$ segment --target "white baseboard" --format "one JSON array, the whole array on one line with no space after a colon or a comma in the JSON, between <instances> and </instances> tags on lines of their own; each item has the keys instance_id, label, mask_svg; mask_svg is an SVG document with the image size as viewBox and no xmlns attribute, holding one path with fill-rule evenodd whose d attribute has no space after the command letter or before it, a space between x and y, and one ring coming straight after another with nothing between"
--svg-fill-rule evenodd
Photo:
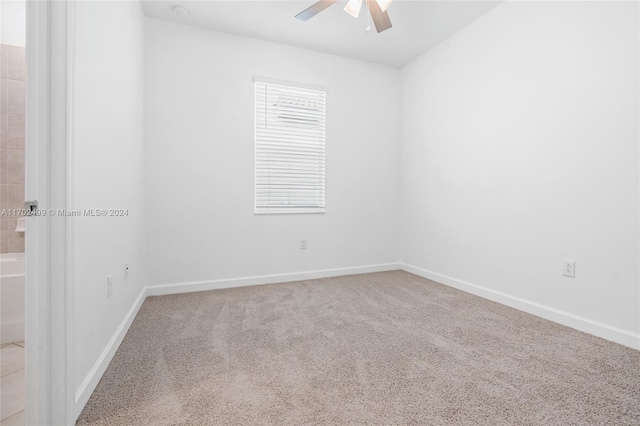
<instances>
[{"instance_id":1,"label":"white baseboard","mask_svg":"<svg viewBox=\"0 0 640 426\"><path fill-rule=\"evenodd\" d=\"M76 392L76 419L80 414L99 382L125 336L144 301L149 296L154 296L202 291L218 289L304 280L366 273L387 271L400 269L400 263L381 264L311 271L297 273L279 274L228 279L149 286L143 288L127 314L85 379Z\"/></svg>"},{"instance_id":2,"label":"white baseboard","mask_svg":"<svg viewBox=\"0 0 640 426\"><path fill-rule=\"evenodd\" d=\"M165 295L219 289L288 282L330 277L397 270L401 268L400 263L388 263L382 264L330 269L293 273L268 275L227 279L169 284L147 287L147 296Z\"/></svg>"},{"instance_id":3,"label":"white baseboard","mask_svg":"<svg viewBox=\"0 0 640 426\"><path fill-rule=\"evenodd\" d=\"M11 322L5 322L0 325L0 344L5 344L10 343L21 342L25 340L25 325L24 321L15 321Z\"/></svg>"},{"instance_id":4,"label":"white baseboard","mask_svg":"<svg viewBox=\"0 0 640 426\"><path fill-rule=\"evenodd\" d=\"M640 349L640 334L635 333L557 309L510 295L451 277L401 262L401 269L422 277L502 304L584 332L590 334L636 349Z\"/></svg>"},{"instance_id":5,"label":"white baseboard","mask_svg":"<svg viewBox=\"0 0 640 426\"><path fill-rule=\"evenodd\" d=\"M125 317L86 377L76 392L76 411L75 415L77 420L82 411L99 382L120 345L136 316L146 297L146 287L143 288Z\"/></svg>"}]
</instances>

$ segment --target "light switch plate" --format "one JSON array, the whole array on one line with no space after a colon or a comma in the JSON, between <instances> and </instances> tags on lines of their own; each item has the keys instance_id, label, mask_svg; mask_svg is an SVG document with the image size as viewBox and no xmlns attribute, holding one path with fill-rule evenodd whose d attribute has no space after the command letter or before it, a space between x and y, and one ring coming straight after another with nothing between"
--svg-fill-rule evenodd
<instances>
[{"instance_id":1,"label":"light switch plate","mask_svg":"<svg viewBox=\"0 0 640 426\"><path fill-rule=\"evenodd\" d=\"M113 277L112 275L108 275L107 280L107 295L109 299L112 295L113 285Z\"/></svg>"}]
</instances>

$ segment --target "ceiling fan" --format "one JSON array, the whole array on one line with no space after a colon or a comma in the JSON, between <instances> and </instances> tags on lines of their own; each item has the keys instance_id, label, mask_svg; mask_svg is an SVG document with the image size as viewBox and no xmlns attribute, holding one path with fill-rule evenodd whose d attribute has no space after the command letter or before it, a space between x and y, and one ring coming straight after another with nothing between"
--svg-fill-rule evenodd
<instances>
[{"instance_id":1,"label":"ceiling fan","mask_svg":"<svg viewBox=\"0 0 640 426\"><path fill-rule=\"evenodd\" d=\"M344 9L347 13L356 18L358 17L364 1L366 2L367 9L369 10L377 31L379 33L391 28L392 26L387 10L393 0L354 0L349 0ZM327 8L337 2L337 0L322 0L315 3L295 16L298 19L305 21L311 18Z\"/></svg>"}]
</instances>

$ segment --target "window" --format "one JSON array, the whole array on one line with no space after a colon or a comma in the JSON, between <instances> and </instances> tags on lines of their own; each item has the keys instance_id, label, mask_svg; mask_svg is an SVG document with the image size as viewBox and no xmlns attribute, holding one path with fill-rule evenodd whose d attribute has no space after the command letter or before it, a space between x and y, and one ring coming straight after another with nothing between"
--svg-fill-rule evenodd
<instances>
[{"instance_id":1,"label":"window","mask_svg":"<svg viewBox=\"0 0 640 426\"><path fill-rule=\"evenodd\" d=\"M325 130L326 90L255 77L254 81L255 91L255 213L313 213L324 212L325 206Z\"/></svg>"}]
</instances>

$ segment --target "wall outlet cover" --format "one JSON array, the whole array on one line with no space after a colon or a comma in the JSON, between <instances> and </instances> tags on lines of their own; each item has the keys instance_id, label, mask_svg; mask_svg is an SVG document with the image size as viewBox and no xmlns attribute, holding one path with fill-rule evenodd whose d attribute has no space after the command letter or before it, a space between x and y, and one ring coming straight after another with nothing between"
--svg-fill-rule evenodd
<instances>
[{"instance_id":1,"label":"wall outlet cover","mask_svg":"<svg viewBox=\"0 0 640 426\"><path fill-rule=\"evenodd\" d=\"M575 276L575 261L573 260L563 260L562 265L562 275L568 277L574 278Z\"/></svg>"}]
</instances>

